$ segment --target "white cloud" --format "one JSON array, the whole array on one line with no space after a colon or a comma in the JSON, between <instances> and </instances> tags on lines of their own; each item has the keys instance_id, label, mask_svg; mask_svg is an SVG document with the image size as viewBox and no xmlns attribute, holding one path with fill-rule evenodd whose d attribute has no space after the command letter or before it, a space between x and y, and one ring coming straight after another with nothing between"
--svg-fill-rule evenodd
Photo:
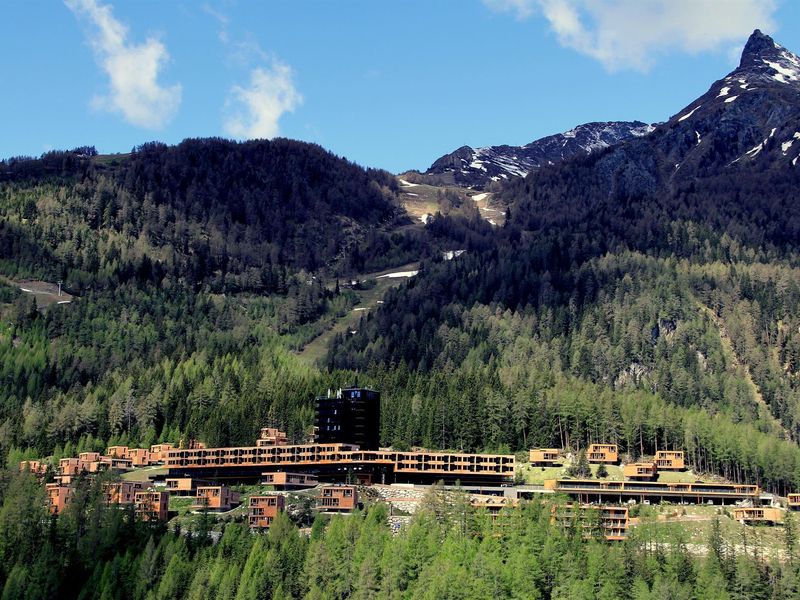
<instances>
[{"instance_id":1,"label":"white cloud","mask_svg":"<svg viewBox=\"0 0 800 600\"><path fill-rule=\"evenodd\" d=\"M114 17L110 5L101 4L96 0L65 0L66 5L78 16L86 18L94 26L90 42L100 65L109 77L109 89L107 95L95 97L92 102L94 107L121 115L128 123L150 129L160 129L174 117L180 105L182 90L180 84L166 86L158 82L159 73L170 57L163 43L151 36L142 45L129 42L127 27Z\"/></svg>"},{"instance_id":2,"label":"white cloud","mask_svg":"<svg viewBox=\"0 0 800 600\"><path fill-rule=\"evenodd\" d=\"M212 17L218 22L220 29L218 33L218 37L221 42L225 44L229 43L229 34L228 29L229 23L229 19L227 15L217 10L207 3L202 6L202 10Z\"/></svg>"},{"instance_id":3,"label":"white cloud","mask_svg":"<svg viewBox=\"0 0 800 600\"><path fill-rule=\"evenodd\" d=\"M303 98L293 85L291 67L273 59L271 67L257 67L250 72L250 82L247 87L235 86L231 89L226 106L228 114L225 120L225 131L230 135L237 138L273 138L279 133L279 119L286 112L292 112L302 103Z\"/></svg>"},{"instance_id":4,"label":"white cloud","mask_svg":"<svg viewBox=\"0 0 800 600\"><path fill-rule=\"evenodd\" d=\"M534 0L483 0L483 3L488 7L497 12L510 12L515 14L516 18L522 20L531 16L535 10L535 4Z\"/></svg>"},{"instance_id":5,"label":"white cloud","mask_svg":"<svg viewBox=\"0 0 800 600\"><path fill-rule=\"evenodd\" d=\"M658 56L675 51L693 53L726 49L739 42L757 27L769 31L775 28L773 17L776 7L776 0L483 0L484 4L493 10L510 12L522 20L539 11L548 22L562 45L598 60L610 71L629 69L644 71L650 68Z\"/></svg>"}]
</instances>

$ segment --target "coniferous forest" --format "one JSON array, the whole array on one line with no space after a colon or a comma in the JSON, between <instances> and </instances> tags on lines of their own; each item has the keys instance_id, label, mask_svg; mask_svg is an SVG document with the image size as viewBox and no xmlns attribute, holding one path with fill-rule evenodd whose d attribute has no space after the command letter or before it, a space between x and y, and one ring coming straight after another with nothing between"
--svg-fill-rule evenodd
<instances>
[{"instance_id":1,"label":"coniferous forest","mask_svg":"<svg viewBox=\"0 0 800 600\"><path fill-rule=\"evenodd\" d=\"M796 203L788 202L796 179L765 166L737 172L737 190L710 176L681 187L607 196L593 169L603 153L508 184L499 195L507 211L506 225L496 229L470 211L441 214L427 227L412 226L399 204L397 180L388 173L360 168L316 146L285 140L237 143L213 139L138 146L129 155L99 156L89 147L0 163L0 457L6 467L0 478L0 573L4 598L488 598L789 598L797 594L794 528L789 523L779 559L762 554L756 541L730 545L711 535L700 552L679 536L657 540L644 530L615 546L552 526L549 506L534 500L508 512L511 525L498 530L481 511L438 500L434 491L412 523L393 536L385 510L379 503L352 517L302 523L284 516L263 536L233 520L213 535L203 519L190 532L151 526L101 503L100 481L84 480L65 514L48 517L40 486L30 474L15 472L20 459L69 456L114 445L146 446L161 441L199 439L211 446L252 445L261 427L273 423L299 442L312 432L314 395L353 382L382 390L381 445L517 453L536 447L585 448L590 442L612 442L631 460L665 448L684 449L691 469L783 495L800 489L800 289ZM355 331L335 336L321 365L308 364L297 353L356 305L357 297L344 281L418 260L421 273L387 292L379 309L367 312ZM72 302L44 306L21 289L27 280L61 281ZM442 249L466 251L450 261L441 257Z\"/></svg>"}]
</instances>

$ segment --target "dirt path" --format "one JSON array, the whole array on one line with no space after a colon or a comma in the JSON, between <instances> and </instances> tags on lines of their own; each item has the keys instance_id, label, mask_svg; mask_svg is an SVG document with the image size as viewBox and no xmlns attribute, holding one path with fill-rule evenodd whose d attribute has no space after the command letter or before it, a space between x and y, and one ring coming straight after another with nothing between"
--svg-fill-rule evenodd
<instances>
[{"instance_id":1,"label":"dirt path","mask_svg":"<svg viewBox=\"0 0 800 600\"><path fill-rule=\"evenodd\" d=\"M336 320L333 326L305 345L297 355L311 365L316 366L325 356L330 343L337 334L343 334L349 331L357 331L360 319L379 306L387 290L400 285L406 281L419 269L419 263L416 262L390 269L353 278L359 281L375 279L374 287L364 290L353 290L359 298L359 304L346 314Z\"/></svg>"}]
</instances>

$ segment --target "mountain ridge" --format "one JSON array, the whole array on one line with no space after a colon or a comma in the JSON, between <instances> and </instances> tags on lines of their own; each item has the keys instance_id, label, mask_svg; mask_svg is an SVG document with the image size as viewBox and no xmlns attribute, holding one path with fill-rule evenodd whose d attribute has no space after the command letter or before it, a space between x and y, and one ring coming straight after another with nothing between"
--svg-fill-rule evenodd
<instances>
[{"instance_id":1,"label":"mountain ridge","mask_svg":"<svg viewBox=\"0 0 800 600\"><path fill-rule=\"evenodd\" d=\"M500 145L474 148L465 145L452 152L437 159L423 175L430 177L437 177L447 183L482 190L493 182L501 182L517 177L524 177L533 170L546 165L552 165L576 155L587 154L609 147L626 140L647 135L656 128L641 121L610 121L606 122L592 122L579 125L567 131L543 137L522 146Z\"/></svg>"}]
</instances>

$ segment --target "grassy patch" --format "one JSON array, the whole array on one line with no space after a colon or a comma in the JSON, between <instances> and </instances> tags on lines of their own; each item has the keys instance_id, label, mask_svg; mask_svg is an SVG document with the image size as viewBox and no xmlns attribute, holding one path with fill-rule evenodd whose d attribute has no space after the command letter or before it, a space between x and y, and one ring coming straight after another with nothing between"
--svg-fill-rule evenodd
<instances>
[{"instance_id":1,"label":"grassy patch","mask_svg":"<svg viewBox=\"0 0 800 600\"><path fill-rule=\"evenodd\" d=\"M167 468L159 466L155 466L153 467L147 467L134 469L126 472L121 475L121 479L129 481L140 481L144 482L148 481L153 477L169 474Z\"/></svg>"}]
</instances>

